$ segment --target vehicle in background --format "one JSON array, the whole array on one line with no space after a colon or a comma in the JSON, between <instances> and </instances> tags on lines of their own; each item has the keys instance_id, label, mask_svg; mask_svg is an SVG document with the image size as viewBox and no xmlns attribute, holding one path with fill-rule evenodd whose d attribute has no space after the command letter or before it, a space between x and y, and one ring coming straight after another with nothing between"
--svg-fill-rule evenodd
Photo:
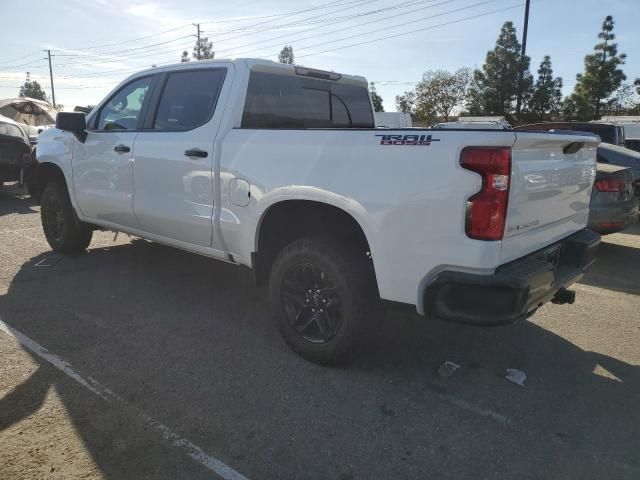
<instances>
[{"instance_id":1,"label":"vehicle in background","mask_svg":"<svg viewBox=\"0 0 640 480\"><path fill-rule=\"evenodd\" d=\"M575 122L545 122L541 123L528 124L516 127L516 130L523 131L561 131L584 132L592 133L599 136L603 142L624 147L625 143L625 132L622 126L611 123Z\"/></svg>"},{"instance_id":2,"label":"vehicle in background","mask_svg":"<svg viewBox=\"0 0 640 480\"><path fill-rule=\"evenodd\" d=\"M591 195L588 227L601 234L609 234L621 231L638 221L638 201L634 194L634 189L632 185L632 174L629 168L606 164L598 162L595 182Z\"/></svg>"},{"instance_id":3,"label":"vehicle in background","mask_svg":"<svg viewBox=\"0 0 640 480\"><path fill-rule=\"evenodd\" d=\"M0 187L5 182L19 181L22 185L28 176L30 168L32 164L32 149L27 132L20 124L6 117L0 115Z\"/></svg>"},{"instance_id":4,"label":"vehicle in background","mask_svg":"<svg viewBox=\"0 0 640 480\"><path fill-rule=\"evenodd\" d=\"M409 113L397 112L374 112L375 126L379 128L411 128L413 125L411 116Z\"/></svg>"},{"instance_id":5,"label":"vehicle in background","mask_svg":"<svg viewBox=\"0 0 640 480\"><path fill-rule=\"evenodd\" d=\"M625 138L625 148L632 150L636 152L640 152L640 138Z\"/></svg>"},{"instance_id":6,"label":"vehicle in background","mask_svg":"<svg viewBox=\"0 0 640 480\"><path fill-rule=\"evenodd\" d=\"M442 122L435 125L431 128L438 129L479 129L502 130L513 130L512 126L508 122L490 121L475 121L471 122L467 121L458 121L454 122Z\"/></svg>"},{"instance_id":7,"label":"vehicle in background","mask_svg":"<svg viewBox=\"0 0 640 480\"><path fill-rule=\"evenodd\" d=\"M94 228L120 231L251 269L258 284L268 283L270 305L283 338L294 351L311 360L327 364L348 356L370 324L369 309L381 299L413 305L418 313L445 320L482 325L506 324L526 319L544 302L573 303L576 295L566 288L580 278L594 261L600 235L588 229L589 203L596 171L597 137L571 134L524 133L502 130L376 129L366 78L255 59L237 59L192 62L147 69L126 79L89 114L60 112L55 128L42 133L39 140L41 220L47 241L56 252L75 253L88 248Z\"/></svg>"},{"instance_id":8,"label":"vehicle in background","mask_svg":"<svg viewBox=\"0 0 640 480\"><path fill-rule=\"evenodd\" d=\"M614 124L623 128L624 132L625 139L640 139L640 116L603 116L600 121L595 121L595 123L610 123Z\"/></svg>"},{"instance_id":9,"label":"vehicle in background","mask_svg":"<svg viewBox=\"0 0 640 480\"><path fill-rule=\"evenodd\" d=\"M634 151L627 148L605 143L601 143L598 148L597 157L597 162L630 168L632 173L633 178L632 180L637 187L640 181L640 153ZM638 188L636 193L640 194L640 188Z\"/></svg>"}]
</instances>

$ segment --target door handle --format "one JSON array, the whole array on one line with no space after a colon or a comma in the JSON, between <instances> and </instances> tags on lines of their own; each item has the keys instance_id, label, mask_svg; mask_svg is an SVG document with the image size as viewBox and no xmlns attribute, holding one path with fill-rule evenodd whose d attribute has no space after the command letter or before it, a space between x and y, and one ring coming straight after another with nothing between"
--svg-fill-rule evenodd
<instances>
[{"instance_id":1,"label":"door handle","mask_svg":"<svg viewBox=\"0 0 640 480\"><path fill-rule=\"evenodd\" d=\"M187 150L184 153L185 156L192 157L196 157L205 158L208 156L208 152L206 151L195 148Z\"/></svg>"},{"instance_id":2,"label":"door handle","mask_svg":"<svg viewBox=\"0 0 640 480\"><path fill-rule=\"evenodd\" d=\"M114 151L118 152L119 153L125 153L130 152L130 147L122 144L121 144L114 146Z\"/></svg>"}]
</instances>

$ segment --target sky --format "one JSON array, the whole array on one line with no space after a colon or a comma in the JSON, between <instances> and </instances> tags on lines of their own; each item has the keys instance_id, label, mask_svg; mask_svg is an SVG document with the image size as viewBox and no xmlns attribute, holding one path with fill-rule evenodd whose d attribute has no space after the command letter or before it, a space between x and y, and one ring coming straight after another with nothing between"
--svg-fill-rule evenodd
<instances>
[{"instance_id":1,"label":"sky","mask_svg":"<svg viewBox=\"0 0 640 480\"><path fill-rule=\"evenodd\" d=\"M28 71L50 96L51 92L46 49L51 49L56 102L70 110L76 105L95 105L127 76L145 68L177 62L183 49L191 51L195 42L196 23L200 23L202 34L212 40L216 58L244 57L276 59L284 44L292 45L297 64L349 74L361 75L374 82L387 111L395 111L395 96L411 89L426 70L443 69L453 71L460 67L481 68L488 50L492 49L503 22L513 20L521 40L525 0L254 0L227 2L213 0L86 0L44 1L0 0L0 16L3 20L0 36L0 98L16 97ZM575 75L583 70L584 56L592 51L605 16L613 15L619 51L628 54L624 69L629 82L640 76L640 0L531 0L527 50L534 75L544 55L550 54L555 75L564 78L564 94L570 94L575 84Z\"/></svg>"}]
</instances>

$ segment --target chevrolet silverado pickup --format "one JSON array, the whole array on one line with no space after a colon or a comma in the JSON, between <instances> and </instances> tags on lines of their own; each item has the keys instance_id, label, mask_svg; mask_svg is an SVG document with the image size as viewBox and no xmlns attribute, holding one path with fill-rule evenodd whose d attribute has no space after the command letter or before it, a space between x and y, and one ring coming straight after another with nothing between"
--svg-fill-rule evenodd
<instances>
[{"instance_id":1,"label":"chevrolet silverado pickup","mask_svg":"<svg viewBox=\"0 0 640 480\"><path fill-rule=\"evenodd\" d=\"M269 301L280 332L289 346L303 357L321 363L332 363L348 357L371 318L369 312L379 299L413 305L420 315L480 325L498 325L525 319L545 302L573 303L573 292L566 289L592 264L600 236L586 228L596 163L597 137L557 133L470 129L377 129L365 78L261 60L238 59L194 62L152 69L128 77L89 113L59 113L55 127L40 135L38 150L38 181L43 229L49 243L56 252L78 252L87 249L94 229L119 231L252 269L258 284L267 284Z\"/></svg>"}]
</instances>

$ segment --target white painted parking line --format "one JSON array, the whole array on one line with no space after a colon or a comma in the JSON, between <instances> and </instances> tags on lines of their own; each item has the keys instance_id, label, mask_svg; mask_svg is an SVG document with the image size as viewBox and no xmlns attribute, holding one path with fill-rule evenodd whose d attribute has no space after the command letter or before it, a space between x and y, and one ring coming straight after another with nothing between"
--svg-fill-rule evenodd
<instances>
[{"instance_id":1,"label":"white painted parking line","mask_svg":"<svg viewBox=\"0 0 640 480\"><path fill-rule=\"evenodd\" d=\"M221 461L209 455L191 441L175 433L168 427L130 404L106 387L90 377L84 378L75 371L70 364L17 330L0 320L0 331L11 336L29 351L48 362L87 389L108 402L119 406L134 413L140 418L152 429L159 433L162 438L173 446L179 448L195 461L226 480L249 480L245 476Z\"/></svg>"}]
</instances>

